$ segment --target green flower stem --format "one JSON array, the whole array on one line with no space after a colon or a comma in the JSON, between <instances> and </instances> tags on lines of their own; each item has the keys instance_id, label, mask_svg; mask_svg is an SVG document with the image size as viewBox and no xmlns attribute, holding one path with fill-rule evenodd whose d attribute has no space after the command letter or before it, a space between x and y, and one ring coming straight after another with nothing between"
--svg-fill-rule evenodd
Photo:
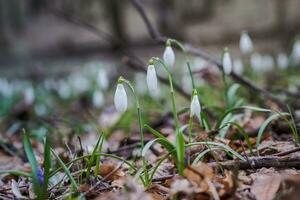
<instances>
[{"instance_id":1,"label":"green flower stem","mask_svg":"<svg viewBox=\"0 0 300 200\"><path fill-rule=\"evenodd\" d=\"M188 137L188 143L190 144L192 141L192 133L193 121L193 117L194 116L190 115L189 122ZM190 165L190 149L188 149L188 165Z\"/></svg>"},{"instance_id":2,"label":"green flower stem","mask_svg":"<svg viewBox=\"0 0 300 200\"><path fill-rule=\"evenodd\" d=\"M191 65L187 55L188 55L186 50L184 46L177 40L173 39L169 39L168 38L167 43L169 42L170 43L175 43L173 44L177 45L178 48L181 49L184 54L186 61L187 66L189 71L189 73L191 80L193 89L195 89L195 83L192 72L191 67Z\"/></svg>"},{"instance_id":3,"label":"green flower stem","mask_svg":"<svg viewBox=\"0 0 300 200\"><path fill-rule=\"evenodd\" d=\"M137 113L138 117L139 128L141 141L141 156L144 146L144 137L142 121L140 105L138 97L133 86L128 80L123 78L124 77L120 77L118 81L119 82L123 82L128 85L128 86L132 92L134 96L136 104ZM145 179L144 182L148 183L149 181L149 176L147 170L147 163L145 157L142 157L143 163L143 167L145 175Z\"/></svg>"},{"instance_id":4,"label":"green flower stem","mask_svg":"<svg viewBox=\"0 0 300 200\"><path fill-rule=\"evenodd\" d=\"M178 116L176 108L176 104L174 91L173 84L172 76L170 72L162 59L156 57L151 59L153 60L160 63L163 68L168 75L168 78L170 87L170 91L172 103L172 110L174 118L175 127L176 139L176 145L177 163L177 167L180 175L183 175L184 166L185 148L185 144L182 132L179 129L179 123Z\"/></svg>"},{"instance_id":5,"label":"green flower stem","mask_svg":"<svg viewBox=\"0 0 300 200\"><path fill-rule=\"evenodd\" d=\"M170 91L172 103L172 108L174 119L176 131L179 127L179 123L176 107L175 99L175 95L173 85L172 75L171 74L164 62L164 61L159 58L155 57L155 58L153 57L152 59L157 62L159 62L165 71L168 75L169 84L170 86Z\"/></svg>"},{"instance_id":6,"label":"green flower stem","mask_svg":"<svg viewBox=\"0 0 300 200\"><path fill-rule=\"evenodd\" d=\"M228 90L228 86L226 80L226 76L224 71L222 71L222 78L224 86L224 95L227 109L229 106L228 98L227 94Z\"/></svg>"}]
</instances>

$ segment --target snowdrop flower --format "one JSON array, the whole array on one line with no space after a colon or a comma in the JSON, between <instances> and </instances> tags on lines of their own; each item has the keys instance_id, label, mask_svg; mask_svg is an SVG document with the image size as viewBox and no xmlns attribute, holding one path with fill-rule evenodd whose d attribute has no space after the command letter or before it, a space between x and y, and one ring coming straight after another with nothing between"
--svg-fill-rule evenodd
<instances>
[{"instance_id":1,"label":"snowdrop flower","mask_svg":"<svg viewBox=\"0 0 300 200\"><path fill-rule=\"evenodd\" d=\"M175 60L175 55L170 43L170 41L167 41L165 50L163 54L163 59L166 65L171 68L174 66Z\"/></svg>"},{"instance_id":2,"label":"snowdrop flower","mask_svg":"<svg viewBox=\"0 0 300 200\"><path fill-rule=\"evenodd\" d=\"M100 87L101 88L104 90L107 90L109 85L108 73L107 72L104 68L100 68L102 69L99 69L97 77L97 83Z\"/></svg>"},{"instance_id":3,"label":"snowdrop flower","mask_svg":"<svg viewBox=\"0 0 300 200\"><path fill-rule=\"evenodd\" d=\"M253 45L252 41L250 37L246 31L243 31L240 38L240 44L239 42L240 49L243 54L248 54L252 52L253 50Z\"/></svg>"},{"instance_id":4,"label":"snowdrop flower","mask_svg":"<svg viewBox=\"0 0 300 200\"><path fill-rule=\"evenodd\" d=\"M289 61L287 55L283 53L279 53L281 54L278 54L277 59L277 64L280 69L286 69L288 67Z\"/></svg>"},{"instance_id":5,"label":"snowdrop flower","mask_svg":"<svg viewBox=\"0 0 300 200\"><path fill-rule=\"evenodd\" d=\"M29 105L33 103L35 99L35 96L34 91L32 86L29 86L25 88L24 95L24 99L25 103Z\"/></svg>"},{"instance_id":6,"label":"snowdrop flower","mask_svg":"<svg viewBox=\"0 0 300 200\"><path fill-rule=\"evenodd\" d=\"M72 91L72 90L69 84L67 83L69 82L63 81L62 80L60 81L59 82L57 90L58 93L60 98L63 99L67 99L71 97Z\"/></svg>"},{"instance_id":7,"label":"snowdrop flower","mask_svg":"<svg viewBox=\"0 0 300 200\"><path fill-rule=\"evenodd\" d=\"M255 53L251 55L250 60L250 64L254 71L258 71L257 72L262 70L262 56L260 54L256 53Z\"/></svg>"},{"instance_id":8,"label":"snowdrop flower","mask_svg":"<svg viewBox=\"0 0 300 200\"><path fill-rule=\"evenodd\" d=\"M201 109L200 103L197 95L197 91L195 89L193 92L192 102L191 100L190 109L190 115L193 116L197 116L198 118L199 119L200 119L200 115Z\"/></svg>"},{"instance_id":9,"label":"snowdrop flower","mask_svg":"<svg viewBox=\"0 0 300 200\"><path fill-rule=\"evenodd\" d=\"M296 65L300 64L300 39L299 39L294 43L291 55L291 60L294 65Z\"/></svg>"},{"instance_id":10,"label":"snowdrop flower","mask_svg":"<svg viewBox=\"0 0 300 200\"><path fill-rule=\"evenodd\" d=\"M233 70L236 74L241 75L243 73L244 69L243 63L242 63L241 59L235 59L233 65Z\"/></svg>"},{"instance_id":11,"label":"snowdrop flower","mask_svg":"<svg viewBox=\"0 0 300 200\"><path fill-rule=\"evenodd\" d=\"M153 61L151 60L150 59L147 71L147 78L146 76L147 85L151 95L156 95L158 92L158 83L157 79L156 72Z\"/></svg>"},{"instance_id":12,"label":"snowdrop flower","mask_svg":"<svg viewBox=\"0 0 300 200\"><path fill-rule=\"evenodd\" d=\"M125 112L127 109L127 95L125 89L121 80L119 80L117 86L114 97L114 101L115 107L118 112Z\"/></svg>"},{"instance_id":13,"label":"snowdrop flower","mask_svg":"<svg viewBox=\"0 0 300 200\"><path fill-rule=\"evenodd\" d=\"M228 75L232 72L232 62L230 56L230 54L227 48L224 49L223 59L222 61L224 73Z\"/></svg>"},{"instance_id":14,"label":"snowdrop flower","mask_svg":"<svg viewBox=\"0 0 300 200\"><path fill-rule=\"evenodd\" d=\"M270 55L265 55L262 57L263 67L263 71L268 71L272 70L272 69L274 66L274 61L272 56Z\"/></svg>"},{"instance_id":15,"label":"snowdrop flower","mask_svg":"<svg viewBox=\"0 0 300 200\"><path fill-rule=\"evenodd\" d=\"M98 90L94 92L93 95L92 99L93 105L97 108L99 108L103 106L104 102L104 98L103 93L99 90Z\"/></svg>"}]
</instances>

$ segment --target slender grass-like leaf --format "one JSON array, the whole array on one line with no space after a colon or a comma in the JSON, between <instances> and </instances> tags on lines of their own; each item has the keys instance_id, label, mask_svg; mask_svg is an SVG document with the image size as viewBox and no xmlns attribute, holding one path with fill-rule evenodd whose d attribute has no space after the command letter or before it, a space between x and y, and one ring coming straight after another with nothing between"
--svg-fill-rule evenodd
<instances>
[{"instance_id":1,"label":"slender grass-like leaf","mask_svg":"<svg viewBox=\"0 0 300 200\"><path fill-rule=\"evenodd\" d=\"M0 170L0 174L9 174L17 176L30 177L31 179L32 175L29 173L18 170Z\"/></svg>"},{"instance_id":2,"label":"slender grass-like leaf","mask_svg":"<svg viewBox=\"0 0 300 200\"><path fill-rule=\"evenodd\" d=\"M192 164L193 165L197 164L200 160L201 159L208 153L211 151L217 150L221 148L209 148L205 150L198 154L197 156L194 160Z\"/></svg>"},{"instance_id":3,"label":"slender grass-like leaf","mask_svg":"<svg viewBox=\"0 0 300 200\"><path fill-rule=\"evenodd\" d=\"M229 108L233 107L235 103L236 99L236 94L238 90L240 87L240 85L238 84L234 84L230 86L227 92L227 99Z\"/></svg>"},{"instance_id":4,"label":"slender grass-like leaf","mask_svg":"<svg viewBox=\"0 0 300 200\"><path fill-rule=\"evenodd\" d=\"M102 136L102 134L101 134L98 139L92 153L90 159L89 157L86 173L86 178L88 181L90 174L91 168L95 161L97 159L95 155L97 152Z\"/></svg>"},{"instance_id":5,"label":"slender grass-like leaf","mask_svg":"<svg viewBox=\"0 0 300 200\"><path fill-rule=\"evenodd\" d=\"M77 190L78 186L76 182L72 176L68 168L67 167L57 154L52 148L51 150L53 154L56 158L59 164L70 180L71 182L72 187L72 191L75 192Z\"/></svg>"},{"instance_id":6,"label":"slender grass-like leaf","mask_svg":"<svg viewBox=\"0 0 300 200\"><path fill-rule=\"evenodd\" d=\"M32 145L31 145L28 133L23 130L24 132L23 143L26 154L32 170L31 175L34 188L35 194L36 194L38 199L42 199L42 193L41 186L39 181L38 172L38 165L35 156L33 152Z\"/></svg>"},{"instance_id":7,"label":"slender grass-like leaf","mask_svg":"<svg viewBox=\"0 0 300 200\"><path fill-rule=\"evenodd\" d=\"M208 131L212 129L212 127L208 117L204 112L200 112L201 122L202 125L206 131Z\"/></svg>"},{"instance_id":8,"label":"slender grass-like leaf","mask_svg":"<svg viewBox=\"0 0 300 200\"><path fill-rule=\"evenodd\" d=\"M227 122L229 123L236 127L237 129L238 127L238 129L243 136L245 140L249 150L250 150L250 152L253 156L253 149L251 143L249 139L249 137L248 133L246 133L245 129L237 123L235 122Z\"/></svg>"},{"instance_id":9,"label":"slender grass-like leaf","mask_svg":"<svg viewBox=\"0 0 300 200\"><path fill-rule=\"evenodd\" d=\"M175 148L175 145L170 142L167 138L157 131L149 126L150 125L145 124L144 127L148 129L155 137L164 139L164 144L165 142L164 147L167 148L168 146L168 149L172 150L172 148Z\"/></svg>"},{"instance_id":10,"label":"slender grass-like leaf","mask_svg":"<svg viewBox=\"0 0 300 200\"><path fill-rule=\"evenodd\" d=\"M246 159L237 152L235 151L230 147L229 146L222 143L209 141L205 141L203 142L196 142L188 144L185 146L189 147L197 145L210 145L217 146L222 148L226 151L229 152L238 158L244 161L246 161Z\"/></svg>"},{"instance_id":11,"label":"slender grass-like leaf","mask_svg":"<svg viewBox=\"0 0 300 200\"><path fill-rule=\"evenodd\" d=\"M221 125L221 124L226 116L229 114L239 110L246 109L247 109L258 112L272 112L272 110L268 109L261 108L257 107L249 106L242 106L238 107L234 107L236 108L229 109L224 113L223 114L218 120L216 124L215 129L219 129Z\"/></svg>"},{"instance_id":12,"label":"slender grass-like leaf","mask_svg":"<svg viewBox=\"0 0 300 200\"><path fill-rule=\"evenodd\" d=\"M179 174L182 175L183 175L184 166L185 162L185 143L182 132L181 133L178 129L176 132L176 148L177 158Z\"/></svg>"},{"instance_id":13,"label":"slender grass-like leaf","mask_svg":"<svg viewBox=\"0 0 300 200\"><path fill-rule=\"evenodd\" d=\"M94 175L97 176L98 176L100 167L100 157L102 156L98 156L96 159L96 163ZM98 152L102 150L103 143L105 138L105 134L103 133L102 132L101 139L101 140L97 150Z\"/></svg>"},{"instance_id":14,"label":"slender grass-like leaf","mask_svg":"<svg viewBox=\"0 0 300 200\"><path fill-rule=\"evenodd\" d=\"M127 164L128 167L135 172L136 171L138 170L128 161L118 156L112 154L102 153L96 153L95 156L99 156L110 157L123 162L126 164ZM69 163L67 163L63 165L68 166L80 160L87 159L85 158L90 158L91 156L91 154L87 155L86 155L79 157L78 157L68 162ZM51 177L64 168L61 166L51 172L50 174L50 178Z\"/></svg>"},{"instance_id":15,"label":"slender grass-like leaf","mask_svg":"<svg viewBox=\"0 0 300 200\"><path fill-rule=\"evenodd\" d=\"M256 147L258 150L258 146L259 147L262 136L265 130L270 123L271 122L275 119L281 116L285 115L289 115L289 113L276 113L270 116L264 121L259 130L258 133L256 141Z\"/></svg>"},{"instance_id":16,"label":"slender grass-like leaf","mask_svg":"<svg viewBox=\"0 0 300 200\"><path fill-rule=\"evenodd\" d=\"M51 164L51 153L50 142L48 137L45 138L44 149L44 176L43 191L43 195L46 200L48 197L47 191L48 187L49 179Z\"/></svg>"}]
</instances>

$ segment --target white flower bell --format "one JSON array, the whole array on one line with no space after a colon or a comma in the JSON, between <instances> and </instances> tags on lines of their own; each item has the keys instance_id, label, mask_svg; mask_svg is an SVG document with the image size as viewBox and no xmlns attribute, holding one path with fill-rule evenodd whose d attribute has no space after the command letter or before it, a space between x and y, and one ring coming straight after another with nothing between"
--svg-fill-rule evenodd
<instances>
[{"instance_id":1,"label":"white flower bell","mask_svg":"<svg viewBox=\"0 0 300 200\"><path fill-rule=\"evenodd\" d=\"M103 106L104 102L104 98L103 93L99 90L98 90L94 92L93 95L92 101L94 106L97 108L99 108Z\"/></svg>"},{"instance_id":2,"label":"white flower bell","mask_svg":"<svg viewBox=\"0 0 300 200\"><path fill-rule=\"evenodd\" d=\"M287 55L283 53L279 53L281 54L278 54L277 59L277 64L280 69L286 69L288 67L289 63L289 61Z\"/></svg>"},{"instance_id":3,"label":"white flower bell","mask_svg":"<svg viewBox=\"0 0 300 200\"><path fill-rule=\"evenodd\" d=\"M229 53L227 48L224 49L223 59L222 61L224 73L228 75L232 72L232 62L230 57L230 53Z\"/></svg>"},{"instance_id":4,"label":"white flower bell","mask_svg":"<svg viewBox=\"0 0 300 200\"><path fill-rule=\"evenodd\" d=\"M197 95L197 91L195 89L193 92L192 102L191 100L190 109L190 115L193 116L197 116L198 118L199 119L200 119L200 115L201 109L200 103Z\"/></svg>"},{"instance_id":5,"label":"white flower bell","mask_svg":"<svg viewBox=\"0 0 300 200\"><path fill-rule=\"evenodd\" d=\"M107 71L104 68L100 68L98 72L97 79L97 83L100 87L101 89L106 90L108 89L109 85L109 80Z\"/></svg>"},{"instance_id":6,"label":"white flower bell","mask_svg":"<svg viewBox=\"0 0 300 200\"><path fill-rule=\"evenodd\" d=\"M239 42L241 52L244 54L248 54L252 52L253 50L253 45L252 41L250 37L246 31L243 31L240 38L240 44Z\"/></svg>"},{"instance_id":7,"label":"white flower bell","mask_svg":"<svg viewBox=\"0 0 300 200\"><path fill-rule=\"evenodd\" d=\"M166 65L171 68L174 66L175 60L175 54L173 50L169 41L167 41L166 47L164 52L163 55L163 59Z\"/></svg>"},{"instance_id":8,"label":"white flower bell","mask_svg":"<svg viewBox=\"0 0 300 200\"><path fill-rule=\"evenodd\" d=\"M156 73L156 72L152 59L151 61L150 59L149 64L147 71L147 76L146 81L147 79L147 85L150 92L150 94L155 96L158 92L158 83Z\"/></svg>"},{"instance_id":9,"label":"white flower bell","mask_svg":"<svg viewBox=\"0 0 300 200\"><path fill-rule=\"evenodd\" d=\"M125 112L127 109L127 95L124 87L121 81L118 81L118 82L114 97L114 101L115 107L118 112Z\"/></svg>"},{"instance_id":10,"label":"white flower bell","mask_svg":"<svg viewBox=\"0 0 300 200\"><path fill-rule=\"evenodd\" d=\"M300 64L300 39L299 39L294 43L291 55L291 60L294 65L296 65Z\"/></svg>"}]
</instances>

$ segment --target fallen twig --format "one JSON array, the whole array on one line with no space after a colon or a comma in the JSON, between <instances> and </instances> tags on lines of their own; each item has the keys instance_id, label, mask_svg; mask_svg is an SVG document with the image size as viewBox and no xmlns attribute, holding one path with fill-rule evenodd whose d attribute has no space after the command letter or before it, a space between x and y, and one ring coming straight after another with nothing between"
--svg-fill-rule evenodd
<instances>
[{"instance_id":1,"label":"fallen twig","mask_svg":"<svg viewBox=\"0 0 300 200\"><path fill-rule=\"evenodd\" d=\"M257 169L265 167L267 168L271 167L278 168L292 168L290 167L300 168L300 158L298 157L285 157L271 156L268 156L264 157L250 157L249 156L248 161L236 160L225 161L216 163L217 162L209 163L209 165L216 169L219 165L220 166L225 169L232 169L237 168L240 170L253 169Z\"/></svg>"}]
</instances>

